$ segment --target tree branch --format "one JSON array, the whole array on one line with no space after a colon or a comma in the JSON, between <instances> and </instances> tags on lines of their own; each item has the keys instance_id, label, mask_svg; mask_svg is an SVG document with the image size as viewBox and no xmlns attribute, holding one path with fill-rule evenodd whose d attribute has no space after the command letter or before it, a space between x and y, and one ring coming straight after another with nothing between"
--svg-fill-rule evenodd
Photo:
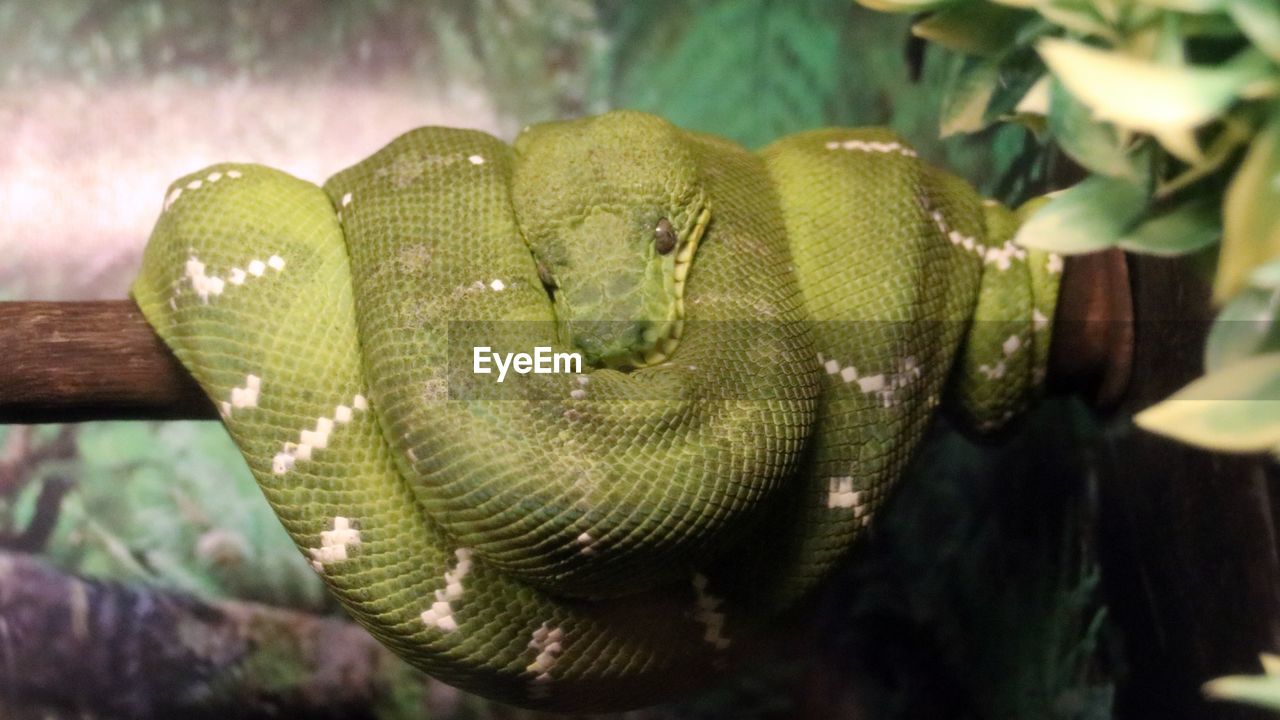
<instances>
[{"instance_id":1,"label":"tree branch","mask_svg":"<svg viewBox=\"0 0 1280 720\"><path fill-rule=\"evenodd\" d=\"M0 346L7 358L0 366L0 423L70 422L99 419L216 419L216 411L191 377L151 329L132 300L85 302L0 302Z\"/></svg>"},{"instance_id":2,"label":"tree branch","mask_svg":"<svg viewBox=\"0 0 1280 720\"><path fill-rule=\"evenodd\" d=\"M108 419L216 419L216 411L192 378L149 327L131 300L87 302L0 302L0 346L8 357L0 369L0 423L37 423ZM1082 394L1101 407L1117 401L1127 384L1132 342L1131 313L1124 255L1117 250L1068 260L1062 283L1049 378L1055 387Z\"/></svg>"},{"instance_id":3,"label":"tree branch","mask_svg":"<svg viewBox=\"0 0 1280 720\"><path fill-rule=\"evenodd\" d=\"M397 706L409 716L420 714L434 696L461 694L411 670L358 626L341 620L243 602L208 603L180 593L82 579L61 572L26 554L0 552L0 716L10 717L6 707L42 706L85 714L142 719L182 717L186 720L283 717L360 719L387 715L390 706Z\"/></svg>"}]
</instances>

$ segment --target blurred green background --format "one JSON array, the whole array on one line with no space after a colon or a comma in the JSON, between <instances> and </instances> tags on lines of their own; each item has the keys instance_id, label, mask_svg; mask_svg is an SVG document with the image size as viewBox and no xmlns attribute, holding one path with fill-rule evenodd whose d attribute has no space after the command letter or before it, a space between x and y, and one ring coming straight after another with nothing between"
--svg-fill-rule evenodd
<instances>
[{"instance_id":1,"label":"blurred green background","mask_svg":"<svg viewBox=\"0 0 1280 720\"><path fill-rule=\"evenodd\" d=\"M366 156L405 130L426 124L474 127L510 139L526 123L621 108L644 109L756 148L783 134L828 125L890 125L916 146L922 156L967 178L987 194L1017 202L1042 147L1017 125L939 140L939 103L953 59L944 50L909 46L908 19L874 13L846 0L675 0L670 2L483 0L328 2L9 0L0 8L0 299L123 298L170 179L215 161L259 161L316 181ZM700 696L629 717L1107 718L1120 654L1106 631L1085 508L1090 476L1080 445L1100 431L1075 401L1053 400L994 446L979 447L940 423L868 546L809 611L778 626L791 639L746 672ZM254 601L321 614L337 612L262 500L237 452L216 423L173 422L0 428L0 538L69 572L216 600ZM486 703L402 671L376 716L466 718L532 716ZM31 716L62 716L59 706L22 707Z\"/></svg>"}]
</instances>

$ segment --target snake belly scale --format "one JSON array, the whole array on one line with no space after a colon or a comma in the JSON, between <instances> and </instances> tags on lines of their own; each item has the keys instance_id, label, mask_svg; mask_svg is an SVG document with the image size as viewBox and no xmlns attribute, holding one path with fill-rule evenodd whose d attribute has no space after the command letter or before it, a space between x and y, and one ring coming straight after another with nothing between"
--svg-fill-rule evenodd
<instances>
[{"instance_id":1,"label":"snake belly scale","mask_svg":"<svg viewBox=\"0 0 1280 720\"><path fill-rule=\"evenodd\" d=\"M1007 422L1036 395L1047 359L1060 260L1010 243L1022 215L980 198L966 184L921 162L912 149L886 130L824 129L786 137L757 153L639 112L618 112L531 127L512 146L477 131L430 127L411 131L320 187L261 165L220 164L182 178L170 188L132 293L149 321L209 394L279 520L352 617L411 664L458 687L516 705L563 710L617 709L647 704L696 687L742 658L778 614L804 600L867 529L940 403L984 429ZM512 375L500 384L470 371L469 354L479 345L513 353L541 346L584 357L582 372Z\"/></svg>"}]
</instances>

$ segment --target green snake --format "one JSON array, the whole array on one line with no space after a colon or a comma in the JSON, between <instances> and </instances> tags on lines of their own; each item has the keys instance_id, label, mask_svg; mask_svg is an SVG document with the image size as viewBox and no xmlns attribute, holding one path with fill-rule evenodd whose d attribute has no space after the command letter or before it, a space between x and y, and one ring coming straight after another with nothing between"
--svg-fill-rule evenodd
<instances>
[{"instance_id":1,"label":"green snake","mask_svg":"<svg viewBox=\"0 0 1280 720\"><path fill-rule=\"evenodd\" d=\"M907 143L883 129L824 129L788 136L755 153L638 112L532 125L511 145L478 131L432 127L412 130L320 187L258 164L218 164L171 185L132 292L146 317L211 398L283 526L352 617L411 664L460 688L515 705L558 710L616 709L648 704L698 687L744 658L781 613L801 603L866 531L940 403L983 429L1002 425L1033 397L1044 376L1061 260L1011 242L1022 215L979 197L966 183L924 164ZM550 372L478 373L480 346L500 357L546 348L567 360Z\"/></svg>"}]
</instances>

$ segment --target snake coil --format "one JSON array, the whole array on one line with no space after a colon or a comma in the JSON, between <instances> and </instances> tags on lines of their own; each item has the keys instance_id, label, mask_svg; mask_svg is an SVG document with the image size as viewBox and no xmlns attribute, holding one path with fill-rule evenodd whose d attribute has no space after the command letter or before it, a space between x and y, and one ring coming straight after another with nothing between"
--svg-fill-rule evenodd
<instances>
[{"instance_id":1,"label":"snake coil","mask_svg":"<svg viewBox=\"0 0 1280 720\"><path fill-rule=\"evenodd\" d=\"M282 524L351 615L382 642L424 671L469 691L523 706L576 711L636 707L696 687L740 657L777 614L802 600L867 529L938 405L944 402L981 428L996 427L1017 413L1037 391L1046 363L1060 259L1011 243L1020 217L920 161L914 150L886 130L824 129L786 137L757 153L638 112L616 113L531 127L511 146L480 132L442 128L416 129L319 187L263 166L221 163L180 179L170 188L132 292L149 321L209 394ZM541 349L583 361L577 372L482 374L474 361L482 347L498 356Z\"/></svg>"}]
</instances>

